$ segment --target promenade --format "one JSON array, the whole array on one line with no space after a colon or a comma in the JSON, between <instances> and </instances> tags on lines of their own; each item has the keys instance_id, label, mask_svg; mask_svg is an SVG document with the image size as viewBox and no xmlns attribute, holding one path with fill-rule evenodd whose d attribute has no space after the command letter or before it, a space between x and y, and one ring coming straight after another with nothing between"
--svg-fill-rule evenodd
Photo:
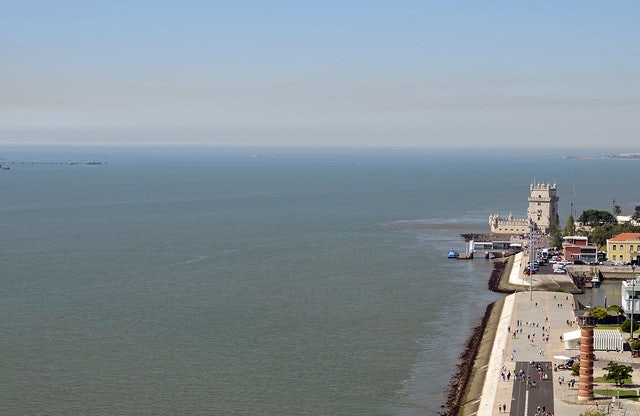
<instances>
[{"instance_id":1,"label":"promenade","mask_svg":"<svg viewBox=\"0 0 640 416\"><path fill-rule=\"evenodd\" d=\"M579 403L577 399L578 385L578 377L573 377L570 370L561 370L551 373L551 379L539 381L533 391L526 391L526 395L514 397L514 384L523 382L514 380L513 374L517 365L522 368L531 361L559 364L564 360L553 359L554 356L571 356L579 354L577 350L566 350L560 337L563 333L577 329L573 310L575 303L573 295L559 292L535 291L536 282L543 285L546 275L536 275L533 292L529 292L529 277L522 275L522 256L514 264L509 283L523 285L526 290L507 296L502 310L487 370L477 415L484 416L505 414L523 416L535 416L539 406L545 406L546 411L553 411L554 415L577 416L586 411L594 408L594 404ZM594 377L605 374L602 368L611 360L618 362L631 362L635 366L639 365L631 357L629 352L595 352L599 359L596 363ZM636 403L625 401L608 410L610 415L634 415L639 414ZM546 403L540 398L541 388L553 393ZM603 399L597 401L601 407L609 404L611 399ZM575 387L569 384L570 379L575 379ZM548 277L556 280L560 277L552 275ZM559 377L564 377L564 381L560 383ZM518 391L524 389L520 384ZM633 374L637 379L640 374Z\"/></svg>"}]
</instances>

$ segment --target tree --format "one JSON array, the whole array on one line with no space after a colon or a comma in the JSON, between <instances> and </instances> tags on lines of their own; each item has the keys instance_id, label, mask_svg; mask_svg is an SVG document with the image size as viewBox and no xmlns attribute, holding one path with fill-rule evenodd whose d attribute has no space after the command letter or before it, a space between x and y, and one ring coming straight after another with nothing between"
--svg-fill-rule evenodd
<instances>
[{"instance_id":1,"label":"tree","mask_svg":"<svg viewBox=\"0 0 640 416\"><path fill-rule=\"evenodd\" d=\"M567 222L566 226L564 230L564 235L567 236L571 236L575 235L575 223L574 219L572 215L570 215L567 220Z\"/></svg>"},{"instance_id":2,"label":"tree","mask_svg":"<svg viewBox=\"0 0 640 416\"><path fill-rule=\"evenodd\" d=\"M630 333L631 327L631 321L632 320L628 319L621 324L620 329L622 332L626 332ZM636 318L634 314L633 325L633 331L635 332L640 326L640 324L638 324L637 320L640 316Z\"/></svg>"},{"instance_id":3,"label":"tree","mask_svg":"<svg viewBox=\"0 0 640 416\"><path fill-rule=\"evenodd\" d=\"M558 225L554 222L553 221L550 225L549 230L549 242L550 246L555 247L562 247L562 241L563 243L562 235L561 231Z\"/></svg>"},{"instance_id":4,"label":"tree","mask_svg":"<svg viewBox=\"0 0 640 416\"><path fill-rule=\"evenodd\" d=\"M602 306L596 306L591 309L592 316L597 319L598 322L600 323L604 322L607 318L608 316L607 309L606 309Z\"/></svg>"},{"instance_id":5,"label":"tree","mask_svg":"<svg viewBox=\"0 0 640 416\"><path fill-rule=\"evenodd\" d=\"M613 215L617 217L618 216L622 214L621 207L618 205L614 205L613 211Z\"/></svg>"},{"instance_id":6,"label":"tree","mask_svg":"<svg viewBox=\"0 0 640 416\"><path fill-rule=\"evenodd\" d=\"M613 237L615 235L614 228L613 224L607 224L603 225L594 227L592 231L589 234L589 240L594 243L600 248L606 246L606 240Z\"/></svg>"},{"instance_id":7,"label":"tree","mask_svg":"<svg viewBox=\"0 0 640 416\"><path fill-rule=\"evenodd\" d=\"M636 206L633 214L632 215L632 219L636 220L640 220L640 206Z\"/></svg>"},{"instance_id":8,"label":"tree","mask_svg":"<svg viewBox=\"0 0 640 416\"><path fill-rule=\"evenodd\" d=\"M624 384L624 380L630 377L630 376L633 371L632 367L620 364L610 361L607 367L602 368L607 371L605 378L607 380L614 380L616 385L622 386Z\"/></svg>"},{"instance_id":9,"label":"tree","mask_svg":"<svg viewBox=\"0 0 640 416\"><path fill-rule=\"evenodd\" d=\"M572 366L571 368L572 374L572 376L579 376L580 364L579 362L575 362Z\"/></svg>"},{"instance_id":10,"label":"tree","mask_svg":"<svg viewBox=\"0 0 640 416\"><path fill-rule=\"evenodd\" d=\"M596 210L590 209L583 212L579 218L579 222L591 226L596 226L606 224L616 224L617 222L615 217L610 212L606 211Z\"/></svg>"},{"instance_id":11,"label":"tree","mask_svg":"<svg viewBox=\"0 0 640 416\"><path fill-rule=\"evenodd\" d=\"M619 314L623 313L623 310L621 306L613 304L614 305L609 305L606 309L609 311L615 311Z\"/></svg>"}]
</instances>

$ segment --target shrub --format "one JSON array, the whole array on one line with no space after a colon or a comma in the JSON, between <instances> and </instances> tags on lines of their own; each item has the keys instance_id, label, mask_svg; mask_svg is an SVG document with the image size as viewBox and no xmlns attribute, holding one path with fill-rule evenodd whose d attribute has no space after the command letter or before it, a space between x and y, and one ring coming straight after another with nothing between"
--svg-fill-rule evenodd
<instances>
[{"instance_id":1,"label":"shrub","mask_svg":"<svg viewBox=\"0 0 640 416\"><path fill-rule=\"evenodd\" d=\"M572 374L572 376L579 376L580 366L580 364L581 363L577 362L573 364L571 368Z\"/></svg>"},{"instance_id":2,"label":"shrub","mask_svg":"<svg viewBox=\"0 0 640 416\"><path fill-rule=\"evenodd\" d=\"M628 319L621 324L620 328L622 332L630 332L631 326L631 321L632 320ZM634 333L639 327L640 329L640 325L637 321L637 317L634 316L633 325L633 329Z\"/></svg>"}]
</instances>

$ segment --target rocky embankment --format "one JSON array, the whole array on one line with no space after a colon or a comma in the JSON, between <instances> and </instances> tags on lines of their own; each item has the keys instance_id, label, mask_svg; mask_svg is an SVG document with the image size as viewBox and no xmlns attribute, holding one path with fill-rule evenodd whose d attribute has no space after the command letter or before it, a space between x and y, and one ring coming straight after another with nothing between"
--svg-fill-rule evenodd
<instances>
[{"instance_id":1,"label":"rocky embankment","mask_svg":"<svg viewBox=\"0 0 640 416\"><path fill-rule=\"evenodd\" d=\"M486 309L480 324L474 328L466 342L465 348L459 358L459 362L453 377L445 402L442 406L443 410L439 415L444 416L462 416L474 413L477 409L484 382L485 369L488 362L502 309L503 299L489 305ZM513 261L507 258L494 261L494 266L489 279L489 289L495 292L505 293L509 291L500 288L504 278L508 278Z\"/></svg>"},{"instance_id":2,"label":"rocky embankment","mask_svg":"<svg viewBox=\"0 0 640 416\"><path fill-rule=\"evenodd\" d=\"M486 308L485 313L481 322L478 326L474 328L466 343L465 348L460 356L456 371L452 379L445 403L441 407L445 410L439 414L442 416L459 416L463 415L462 410L467 404L467 398L476 396L475 392L479 386L481 392L483 382L477 383L473 376L481 347L484 343L482 341L488 326L495 304L494 302ZM473 387L471 384L473 379Z\"/></svg>"}]
</instances>

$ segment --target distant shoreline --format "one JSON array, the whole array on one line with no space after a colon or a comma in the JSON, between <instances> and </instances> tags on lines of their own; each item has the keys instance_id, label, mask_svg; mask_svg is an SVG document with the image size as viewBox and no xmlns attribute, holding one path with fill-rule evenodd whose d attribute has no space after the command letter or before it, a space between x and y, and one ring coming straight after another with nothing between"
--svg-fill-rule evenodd
<instances>
[{"instance_id":1,"label":"distant shoreline","mask_svg":"<svg viewBox=\"0 0 640 416\"><path fill-rule=\"evenodd\" d=\"M640 160L640 154L636 153L631 153L627 154L608 155L596 156L591 155L571 156L566 156L560 157L561 159L574 160Z\"/></svg>"}]
</instances>

